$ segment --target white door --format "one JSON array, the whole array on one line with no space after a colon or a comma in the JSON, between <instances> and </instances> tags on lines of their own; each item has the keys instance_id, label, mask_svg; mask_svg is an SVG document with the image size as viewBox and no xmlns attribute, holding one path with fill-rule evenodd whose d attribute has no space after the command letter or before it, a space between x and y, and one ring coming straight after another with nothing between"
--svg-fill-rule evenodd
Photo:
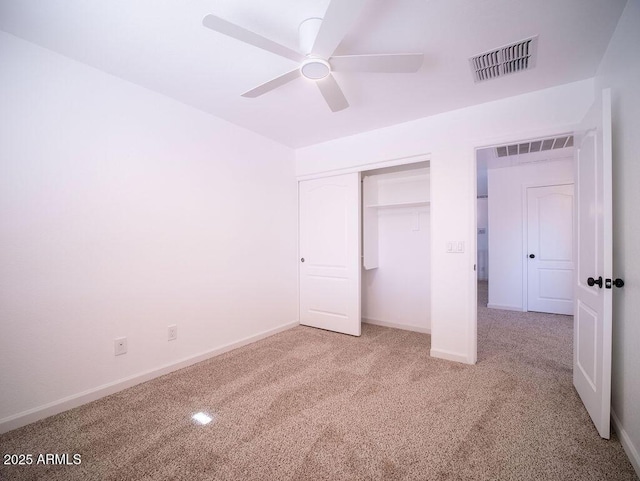
<instances>
[{"instance_id":1,"label":"white door","mask_svg":"<svg viewBox=\"0 0 640 481\"><path fill-rule=\"evenodd\" d=\"M361 334L360 267L360 173L347 174L299 182L299 194L300 296L299 303L301 324L357 336Z\"/></svg>"},{"instance_id":2,"label":"white door","mask_svg":"<svg viewBox=\"0 0 640 481\"><path fill-rule=\"evenodd\" d=\"M612 157L611 142L611 95L608 89L603 91L602 102L596 102L582 122L580 131L576 132L576 244L576 296L574 316L574 357L573 376L574 384L601 437L609 439L610 435L611 360L612 326L612 292L610 280L612 276L612 191L611 168Z\"/></svg>"},{"instance_id":3,"label":"white door","mask_svg":"<svg viewBox=\"0 0 640 481\"><path fill-rule=\"evenodd\" d=\"M527 310L531 311L570 315L573 313L574 266L573 255L573 225L574 221L573 210L573 184L527 188L527 269L528 281Z\"/></svg>"}]
</instances>

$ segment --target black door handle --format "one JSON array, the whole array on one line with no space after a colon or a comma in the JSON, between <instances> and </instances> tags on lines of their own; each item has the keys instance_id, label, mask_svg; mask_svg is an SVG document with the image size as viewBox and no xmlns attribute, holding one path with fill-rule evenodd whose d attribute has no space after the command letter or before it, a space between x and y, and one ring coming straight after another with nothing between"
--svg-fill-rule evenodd
<instances>
[{"instance_id":1,"label":"black door handle","mask_svg":"<svg viewBox=\"0 0 640 481\"><path fill-rule=\"evenodd\" d=\"M608 278L606 279L605 280L605 288L610 289L612 288L612 285L618 288L622 288L624 286L624 282L622 279L618 278L612 281L612 279Z\"/></svg>"},{"instance_id":2,"label":"black door handle","mask_svg":"<svg viewBox=\"0 0 640 481\"><path fill-rule=\"evenodd\" d=\"M530 258L532 259L535 258L535 254L530 254L529 257Z\"/></svg>"},{"instance_id":3,"label":"black door handle","mask_svg":"<svg viewBox=\"0 0 640 481\"><path fill-rule=\"evenodd\" d=\"M303 258L301 258L301 262L304 263L305 261L305 259Z\"/></svg>"},{"instance_id":4,"label":"black door handle","mask_svg":"<svg viewBox=\"0 0 640 481\"><path fill-rule=\"evenodd\" d=\"M597 280L592 277L589 277L587 280L587 284L590 286L598 285L599 288L602 288L603 282L602 278L600 275L599 278Z\"/></svg>"}]
</instances>

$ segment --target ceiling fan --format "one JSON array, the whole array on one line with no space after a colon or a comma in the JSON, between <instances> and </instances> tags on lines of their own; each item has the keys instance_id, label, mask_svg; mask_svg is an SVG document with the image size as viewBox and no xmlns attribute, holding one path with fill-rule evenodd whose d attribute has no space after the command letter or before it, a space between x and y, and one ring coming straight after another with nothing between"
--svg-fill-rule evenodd
<instances>
[{"instance_id":1,"label":"ceiling fan","mask_svg":"<svg viewBox=\"0 0 640 481\"><path fill-rule=\"evenodd\" d=\"M299 25L300 52L275 42L214 15L205 15L202 25L215 31L262 49L297 62L299 66L242 94L243 97L255 98L302 76L315 82L330 109L335 112L345 109L349 104L331 72L413 73L419 69L423 61L423 53L409 53L335 56L332 55L357 17L367 0L331 0L324 18L308 18Z\"/></svg>"}]
</instances>

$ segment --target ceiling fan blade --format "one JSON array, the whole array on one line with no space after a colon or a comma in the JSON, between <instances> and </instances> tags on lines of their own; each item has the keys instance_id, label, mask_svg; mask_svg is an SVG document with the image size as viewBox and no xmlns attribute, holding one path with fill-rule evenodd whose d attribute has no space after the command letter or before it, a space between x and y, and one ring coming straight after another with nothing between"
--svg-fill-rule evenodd
<instances>
[{"instance_id":1,"label":"ceiling fan blade","mask_svg":"<svg viewBox=\"0 0 640 481\"><path fill-rule=\"evenodd\" d=\"M293 70L275 78L256 87L242 94L243 97L254 98L264 94L300 77L300 72L299 67Z\"/></svg>"},{"instance_id":2,"label":"ceiling fan blade","mask_svg":"<svg viewBox=\"0 0 640 481\"><path fill-rule=\"evenodd\" d=\"M388 73L412 73L418 71L423 62L424 55L420 53L410 53L406 54L382 54L336 56L329 59L332 70L339 72L365 72Z\"/></svg>"},{"instance_id":3,"label":"ceiling fan blade","mask_svg":"<svg viewBox=\"0 0 640 481\"><path fill-rule=\"evenodd\" d=\"M360 13L367 0L332 0L329 5L326 12L311 51L313 54L326 59L330 57L343 39L351 26Z\"/></svg>"},{"instance_id":4,"label":"ceiling fan blade","mask_svg":"<svg viewBox=\"0 0 640 481\"><path fill-rule=\"evenodd\" d=\"M325 78L316 82L320 91L331 110L335 112L342 110L348 107L349 105L342 91L334 78L331 74Z\"/></svg>"},{"instance_id":5,"label":"ceiling fan blade","mask_svg":"<svg viewBox=\"0 0 640 481\"><path fill-rule=\"evenodd\" d=\"M298 52L259 35L244 28L227 21L219 17L209 14L204 17L202 22L204 26L215 31L275 54L295 61L300 63L305 57Z\"/></svg>"}]
</instances>

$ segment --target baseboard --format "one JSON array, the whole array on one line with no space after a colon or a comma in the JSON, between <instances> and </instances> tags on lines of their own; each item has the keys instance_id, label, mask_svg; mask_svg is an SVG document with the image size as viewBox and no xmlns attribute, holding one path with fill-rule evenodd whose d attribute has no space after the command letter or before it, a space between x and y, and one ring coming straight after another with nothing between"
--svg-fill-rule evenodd
<instances>
[{"instance_id":1,"label":"baseboard","mask_svg":"<svg viewBox=\"0 0 640 481\"><path fill-rule=\"evenodd\" d=\"M614 428L623 447L637 475L640 477L640 455L621 423L619 419L613 410L611 410L611 418L613 422Z\"/></svg>"},{"instance_id":2,"label":"baseboard","mask_svg":"<svg viewBox=\"0 0 640 481\"><path fill-rule=\"evenodd\" d=\"M469 361L467 355L463 354L455 353L450 351L435 349L432 348L430 351L430 356L436 358L468 364L474 364Z\"/></svg>"},{"instance_id":3,"label":"baseboard","mask_svg":"<svg viewBox=\"0 0 640 481\"><path fill-rule=\"evenodd\" d=\"M0 434L10 431L45 418L85 404L136 385L189 366L227 352L271 336L299 325L297 320L260 333L242 339L208 351L198 354L137 374L78 393L44 405L33 408L0 420Z\"/></svg>"},{"instance_id":4,"label":"baseboard","mask_svg":"<svg viewBox=\"0 0 640 481\"><path fill-rule=\"evenodd\" d=\"M365 323L384 327L388 327L398 329L422 333L431 334L431 329L412 325L402 324L374 319L368 318L362 318L362 322Z\"/></svg>"},{"instance_id":5,"label":"baseboard","mask_svg":"<svg viewBox=\"0 0 640 481\"><path fill-rule=\"evenodd\" d=\"M521 306L500 305L498 304L487 304L487 308L503 310L514 311L523 312L523 310Z\"/></svg>"}]
</instances>

